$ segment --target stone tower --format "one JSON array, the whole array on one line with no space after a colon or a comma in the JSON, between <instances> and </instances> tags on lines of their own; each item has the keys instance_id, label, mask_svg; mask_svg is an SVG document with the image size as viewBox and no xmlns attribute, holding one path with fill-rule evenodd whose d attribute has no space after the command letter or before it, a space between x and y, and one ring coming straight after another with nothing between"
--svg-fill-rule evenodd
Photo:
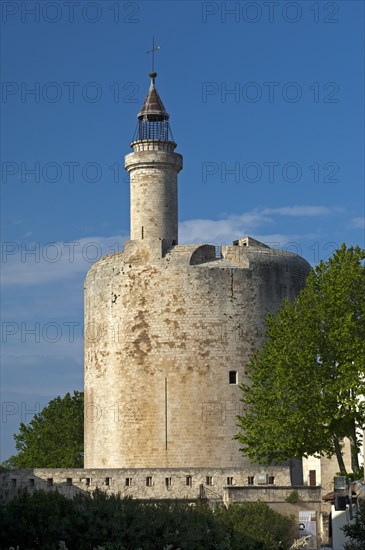
<instances>
[{"instance_id":1,"label":"stone tower","mask_svg":"<svg viewBox=\"0 0 365 550\"><path fill-rule=\"evenodd\" d=\"M177 244L178 228L177 185L177 175L182 167L182 156L173 152L177 144L169 139L169 117L155 87L156 73L152 71L150 88L144 104L138 116L138 139L132 143L133 153L126 156L125 167L130 174L130 195L131 241L162 239L166 248Z\"/></svg>"},{"instance_id":2,"label":"stone tower","mask_svg":"<svg viewBox=\"0 0 365 550\"><path fill-rule=\"evenodd\" d=\"M126 156L125 165L131 180L131 240L125 244L123 252L103 257L90 268L85 281L85 468L165 468L204 467L249 469L248 461L240 455L238 442L232 439L236 432L236 415L241 413L239 384L245 381L245 365L255 348L261 344L265 326L264 320L267 312L276 310L285 297L293 299L304 285L309 269L307 262L296 255L272 249L250 237L242 237L229 246L195 245L178 245L177 176L182 167L182 156L174 152L176 145L170 138L169 117L155 87L156 73L151 73L151 86L138 118L137 137L131 144L133 152Z\"/></svg>"}]
</instances>

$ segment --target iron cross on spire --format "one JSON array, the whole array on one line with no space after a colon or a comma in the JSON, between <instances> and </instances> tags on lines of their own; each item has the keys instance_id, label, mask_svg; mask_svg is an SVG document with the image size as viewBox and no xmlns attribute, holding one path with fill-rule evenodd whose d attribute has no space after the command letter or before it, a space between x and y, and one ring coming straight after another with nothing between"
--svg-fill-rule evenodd
<instances>
[{"instance_id":1,"label":"iron cross on spire","mask_svg":"<svg viewBox=\"0 0 365 550\"><path fill-rule=\"evenodd\" d=\"M148 54L152 53L152 73L155 73L154 66L154 61L155 51L156 51L160 50L160 46L158 45L155 47L154 35L152 38L152 49L146 52Z\"/></svg>"}]
</instances>

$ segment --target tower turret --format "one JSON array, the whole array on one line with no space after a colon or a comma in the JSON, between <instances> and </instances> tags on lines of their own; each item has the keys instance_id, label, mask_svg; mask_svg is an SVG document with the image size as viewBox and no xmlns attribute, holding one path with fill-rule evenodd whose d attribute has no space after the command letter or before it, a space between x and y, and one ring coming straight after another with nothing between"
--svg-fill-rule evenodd
<instances>
[{"instance_id":1,"label":"tower turret","mask_svg":"<svg viewBox=\"0 0 365 550\"><path fill-rule=\"evenodd\" d=\"M151 84L145 101L138 115L138 124L135 137L131 144L133 152L125 156L125 167L130 175L130 210L131 240L141 240L158 239L163 240L163 245L165 249L177 244L178 240L178 213L177 174L182 168L182 156L174 151L177 144L170 138L171 132L169 124L169 117L155 86L156 72L150 72Z\"/></svg>"}]
</instances>

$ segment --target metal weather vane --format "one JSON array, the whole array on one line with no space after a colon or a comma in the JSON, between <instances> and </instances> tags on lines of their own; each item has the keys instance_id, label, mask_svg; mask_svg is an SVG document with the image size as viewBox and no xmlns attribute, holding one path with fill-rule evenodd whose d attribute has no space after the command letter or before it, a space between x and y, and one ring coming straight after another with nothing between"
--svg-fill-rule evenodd
<instances>
[{"instance_id":1,"label":"metal weather vane","mask_svg":"<svg viewBox=\"0 0 365 550\"><path fill-rule=\"evenodd\" d=\"M159 45L158 45L155 47L154 35L152 38L152 49L146 52L148 54L152 53L152 73L154 73L155 72L154 67L155 56L155 52L161 49Z\"/></svg>"}]
</instances>

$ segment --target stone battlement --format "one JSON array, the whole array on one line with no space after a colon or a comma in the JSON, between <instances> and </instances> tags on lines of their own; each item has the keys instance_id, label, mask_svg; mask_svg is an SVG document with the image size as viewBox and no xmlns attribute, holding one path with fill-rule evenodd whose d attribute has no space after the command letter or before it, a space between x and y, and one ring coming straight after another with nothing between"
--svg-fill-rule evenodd
<instances>
[{"instance_id":1,"label":"stone battlement","mask_svg":"<svg viewBox=\"0 0 365 550\"><path fill-rule=\"evenodd\" d=\"M9 470L0 474L0 488L3 498L10 498L22 490L57 490L69 497L79 492L91 492L98 488L109 493L118 493L122 496L140 499L178 499L191 500L204 499L230 502L260 500L268 501L272 498L262 498L265 494L274 495L281 502L292 492L289 469L285 467L269 467L264 473L262 467L254 466L246 471L235 468L90 468L44 468ZM303 487L300 499L308 499L308 487ZM264 475L266 483L259 485L247 485L251 483L262 482Z\"/></svg>"}]
</instances>

